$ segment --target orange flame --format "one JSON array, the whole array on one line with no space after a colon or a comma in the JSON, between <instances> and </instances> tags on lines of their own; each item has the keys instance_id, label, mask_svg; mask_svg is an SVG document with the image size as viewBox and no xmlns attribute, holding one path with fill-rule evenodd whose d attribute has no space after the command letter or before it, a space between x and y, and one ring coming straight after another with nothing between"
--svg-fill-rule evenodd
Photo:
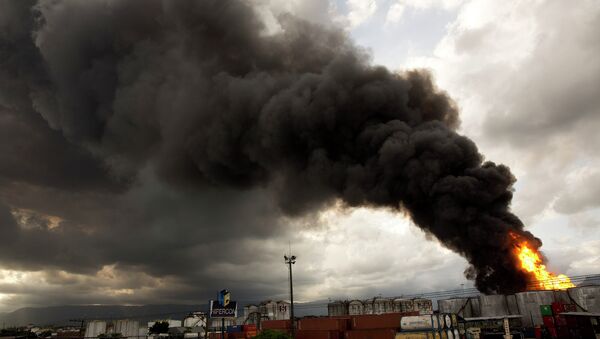
<instances>
[{"instance_id":1,"label":"orange flame","mask_svg":"<svg viewBox=\"0 0 600 339\"><path fill-rule=\"evenodd\" d=\"M538 251L529 245L528 241L524 240L519 236L511 232L509 235L515 242L515 254L519 259L521 264L521 268L530 273L535 279L533 288L537 289L550 290L567 289L575 286L567 276L562 274L557 275L551 272L548 272L540 257Z\"/></svg>"}]
</instances>

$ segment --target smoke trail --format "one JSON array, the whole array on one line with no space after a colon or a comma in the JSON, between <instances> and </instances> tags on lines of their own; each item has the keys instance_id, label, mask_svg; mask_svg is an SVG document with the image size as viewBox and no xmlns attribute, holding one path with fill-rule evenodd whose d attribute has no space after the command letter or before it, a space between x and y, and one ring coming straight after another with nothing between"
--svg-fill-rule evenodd
<instances>
[{"instance_id":1,"label":"smoke trail","mask_svg":"<svg viewBox=\"0 0 600 339\"><path fill-rule=\"evenodd\" d=\"M302 215L341 200L348 206L386 207L407 213L417 225L466 258L471 265L466 273L481 291L509 293L524 289L528 278L518 267L507 237L508 230L519 233L541 246L509 209L514 178L507 167L484 161L473 141L454 132L459 123L458 112L450 97L435 88L429 74L421 70L397 74L369 63L369 57L341 31L322 28L288 16L280 17L280 32L268 35L250 5L235 1L193 1L123 0L59 1L43 0L36 2L15 1L3 2L5 17L1 17L0 87L12 90L11 95L0 96L0 104L9 107L31 106L52 126L73 142L84 145L105 161L115 175L129 179L146 166L154 166L164 180L181 187L232 187L241 189L262 186L272 190L279 208L291 215ZM9 20L18 15L22 20Z\"/></svg>"}]
</instances>

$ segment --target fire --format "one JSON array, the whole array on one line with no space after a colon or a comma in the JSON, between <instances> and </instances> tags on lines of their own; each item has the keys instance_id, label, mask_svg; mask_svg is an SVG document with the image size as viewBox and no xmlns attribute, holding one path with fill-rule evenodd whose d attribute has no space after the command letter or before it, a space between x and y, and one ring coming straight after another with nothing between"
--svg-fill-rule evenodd
<instances>
[{"instance_id":1,"label":"fire","mask_svg":"<svg viewBox=\"0 0 600 339\"><path fill-rule=\"evenodd\" d=\"M510 233L511 238L515 241L515 255L519 258L522 268L526 271L530 273L535 277L534 288L548 290L567 289L575 286L567 276L562 274L557 275L551 272L548 272L537 250L531 247L528 242L516 234Z\"/></svg>"}]
</instances>

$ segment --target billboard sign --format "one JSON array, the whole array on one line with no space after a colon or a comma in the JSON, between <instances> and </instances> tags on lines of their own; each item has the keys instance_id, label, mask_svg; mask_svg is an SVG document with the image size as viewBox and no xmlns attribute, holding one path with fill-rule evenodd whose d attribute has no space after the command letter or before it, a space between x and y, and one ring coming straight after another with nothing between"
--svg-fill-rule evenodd
<instances>
[{"instance_id":1,"label":"billboard sign","mask_svg":"<svg viewBox=\"0 0 600 339\"><path fill-rule=\"evenodd\" d=\"M237 318L237 302L231 301L230 296L230 292L226 290L223 290L219 292L218 300L210 300L209 304L210 308L210 312L209 313L211 318Z\"/></svg>"}]
</instances>

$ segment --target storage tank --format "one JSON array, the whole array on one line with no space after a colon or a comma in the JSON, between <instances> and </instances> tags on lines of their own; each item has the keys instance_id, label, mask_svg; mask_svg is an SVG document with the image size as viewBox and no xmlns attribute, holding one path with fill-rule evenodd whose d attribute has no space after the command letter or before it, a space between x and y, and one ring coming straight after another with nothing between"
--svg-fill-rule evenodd
<instances>
[{"instance_id":1,"label":"storage tank","mask_svg":"<svg viewBox=\"0 0 600 339\"><path fill-rule=\"evenodd\" d=\"M469 298L450 298L452 299L438 300L438 309L440 313L454 313L459 315L464 318L469 318L473 317L471 307L471 303L469 302Z\"/></svg>"},{"instance_id":2,"label":"storage tank","mask_svg":"<svg viewBox=\"0 0 600 339\"><path fill-rule=\"evenodd\" d=\"M290 319L290 312L291 306L290 308L290 303L286 301L277 301L276 304L275 316L274 320L283 320Z\"/></svg>"},{"instance_id":3,"label":"storage tank","mask_svg":"<svg viewBox=\"0 0 600 339\"><path fill-rule=\"evenodd\" d=\"M412 310L417 311L421 314L431 314L433 313L433 309L432 302L430 299L420 298L414 298L413 301L414 309Z\"/></svg>"},{"instance_id":4,"label":"storage tank","mask_svg":"<svg viewBox=\"0 0 600 339\"><path fill-rule=\"evenodd\" d=\"M543 324L540 308L541 305L550 305L554 300L554 291L529 291L527 292L521 292L516 294L517 305L522 316L522 323L524 327L532 327Z\"/></svg>"},{"instance_id":5,"label":"storage tank","mask_svg":"<svg viewBox=\"0 0 600 339\"><path fill-rule=\"evenodd\" d=\"M133 320L116 320L113 324L113 331L112 333L116 334L120 334L124 337L136 337L139 335L139 331L140 325L139 321Z\"/></svg>"},{"instance_id":6,"label":"storage tank","mask_svg":"<svg viewBox=\"0 0 600 339\"><path fill-rule=\"evenodd\" d=\"M86 326L85 338L86 337L97 337L102 334L105 334L106 332L107 325L106 321L94 320L93 321L89 321Z\"/></svg>"},{"instance_id":7,"label":"storage tank","mask_svg":"<svg viewBox=\"0 0 600 339\"><path fill-rule=\"evenodd\" d=\"M368 299L363 302L363 314L373 314L374 308L374 299Z\"/></svg>"},{"instance_id":8,"label":"storage tank","mask_svg":"<svg viewBox=\"0 0 600 339\"><path fill-rule=\"evenodd\" d=\"M336 301L328 303L328 316L339 316L348 315L348 303L344 301Z\"/></svg>"},{"instance_id":9,"label":"storage tank","mask_svg":"<svg viewBox=\"0 0 600 339\"><path fill-rule=\"evenodd\" d=\"M400 322L400 326L401 330L405 331L414 330L424 330L437 329L439 326L438 318L434 315L421 315L419 316L405 316L401 318Z\"/></svg>"},{"instance_id":10,"label":"storage tank","mask_svg":"<svg viewBox=\"0 0 600 339\"><path fill-rule=\"evenodd\" d=\"M589 286L584 286L572 288L567 291L570 298L576 303L579 310L586 312L596 313L600 313L600 285L591 285Z\"/></svg>"},{"instance_id":11,"label":"storage tank","mask_svg":"<svg viewBox=\"0 0 600 339\"><path fill-rule=\"evenodd\" d=\"M349 302L348 306L349 314L352 315L359 315L363 314L364 310L364 305L362 301L358 300L353 300Z\"/></svg>"},{"instance_id":12,"label":"storage tank","mask_svg":"<svg viewBox=\"0 0 600 339\"><path fill-rule=\"evenodd\" d=\"M393 300L393 304L394 312L409 312L414 311L414 304L412 299L397 298Z\"/></svg>"},{"instance_id":13,"label":"storage tank","mask_svg":"<svg viewBox=\"0 0 600 339\"><path fill-rule=\"evenodd\" d=\"M516 299L516 296L514 295L506 295L506 299L508 311L510 315L520 315L520 313Z\"/></svg>"},{"instance_id":14,"label":"storage tank","mask_svg":"<svg viewBox=\"0 0 600 339\"><path fill-rule=\"evenodd\" d=\"M244 306L244 315L246 318L251 314L257 312L259 312L259 308L258 306L253 304L249 304L249 305Z\"/></svg>"},{"instance_id":15,"label":"storage tank","mask_svg":"<svg viewBox=\"0 0 600 339\"><path fill-rule=\"evenodd\" d=\"M262 317L271 320L275 320L277 311L277 304L271 300L267 300L260 303L259 308L259 313L260 311Z\"/></svg>"},{"instance_id":16,"label":"storage tank","mask_svg":"<svg viewBox=\"0 0 600 339\"><path fill-rule=\"evenodd\" d=\"M373 314L378 314L389 313L393 312L393 304L391 300L387 298L383 298L379 297L381 298L374 298L373 303Z\"/></svg>"}]
</instances>

